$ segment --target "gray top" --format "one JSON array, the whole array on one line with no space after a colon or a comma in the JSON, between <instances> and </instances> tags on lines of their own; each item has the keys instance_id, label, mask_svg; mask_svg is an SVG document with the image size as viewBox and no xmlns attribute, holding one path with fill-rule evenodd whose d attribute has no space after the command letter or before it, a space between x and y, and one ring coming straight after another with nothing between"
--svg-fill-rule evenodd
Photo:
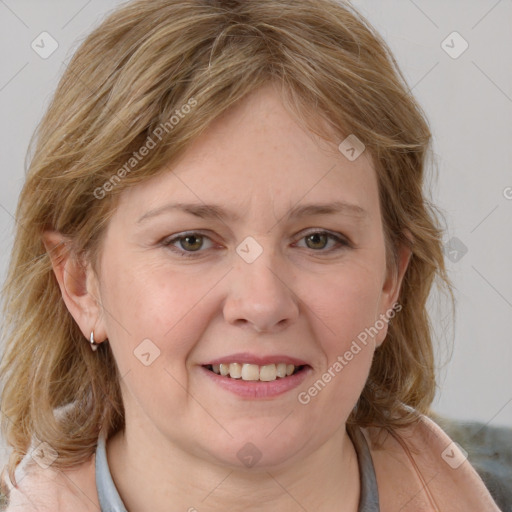
<instances>
[{"instance_id":1,"label":"gray top","mask_svg":"<svg viewBox=\"0 0 512 512\"><path fill-rule=\"evenodd\" d=\"M358 512L380 512L378 489L377 482L371 454L365 437L359 427L355 427L352 434L351 429L346 429L353 443L357 455L360 477L360 499Z\"/></svg>"},{"instance_id":2,"label":"gray top","mask_svg":"<svg viewBox=\"0 0 512 512\"><path fill-rule=\"evenodd\" d=\"M349 429L349 434L354 446L357 455L360 475L361 487L360 500L358 512L380 512L377 483L374 468L370 452L365 437L357 426L352 434ZM95 464L96 472L96 483L100 504L101 512L127 512L126 508L123 503L112 479L107 460L104 434L100 435L98 441Z\"/></svg>"},{"instance_id":3,"label":"gray top","mask_svg":"<svg viewBox=\"0 0 512 512\"><path fill-rule=\"evenodd\" d=\"M103 432L99 437L96 452L95 468L96 470L96 483L100 504L101 512L127 512L125 507L119 495L112 478L109 468L106 453L105 438Z\"/></svg>"}]
</instances>

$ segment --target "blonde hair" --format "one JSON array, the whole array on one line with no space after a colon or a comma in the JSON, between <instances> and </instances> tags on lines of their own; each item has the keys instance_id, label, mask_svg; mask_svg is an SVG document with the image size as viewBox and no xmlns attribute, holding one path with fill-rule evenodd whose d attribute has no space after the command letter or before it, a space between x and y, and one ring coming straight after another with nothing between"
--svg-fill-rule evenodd
<instances>
[{"instance_id":1,"label":"blonde hair","mask_svg":"<svg viewBox=\"0 0 512 512\"><path fill-rule=\"evenodd\" d=\"M284 101L310 130L328 140L353 134L363 142L376 167L390 268L395 268L397 246L405 243L413 252L398 299L402 309L390 324L386 340L375 354L369 378L348 424L394 427L409 424L416 417L402 408L403 403L426 414L435 392L434 356L426 302L436 276L451 290L444 264L437 212L424 195L424 171L432 137L423 112L408 90L404 77L385 42L352 6L333 0L271 0L245 1L135 0L116 9L82 42L61 78L52 101L34 135L37 142L16 211L17 230L4 291L5 349L1 365L3 432L13 451L7 468L14 483L14 469L29 448L32 438L48 442L58 453L55 467L70 467L88 459L95 450L99 429L105 427L109 436L124 428L124 412L116 364L107 342L93 353L66 307L40 235L48 228L69 236L69 249L96 265L104 231L121 191L163 171L215 118L251 92L270 82L279 84ZM130 169L126 164L151 138L156 145ZM65 414L54 415L55 408L68 406Z\"/></svg>"}]
</instances>

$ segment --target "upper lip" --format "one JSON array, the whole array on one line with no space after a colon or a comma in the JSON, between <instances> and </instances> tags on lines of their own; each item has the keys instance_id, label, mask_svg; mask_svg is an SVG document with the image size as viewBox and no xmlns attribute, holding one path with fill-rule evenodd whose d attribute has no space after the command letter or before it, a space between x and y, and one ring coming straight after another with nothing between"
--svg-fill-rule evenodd
<instances>
[{"instance_id":1,"label":"upper lip","mask_svg":"<svg viewBox=\"0 0 512 512\"><path fill-rule=\"evenodd\" d=\"M209 365L228 364L232 363L251 364L260 366L283 363L292 364L295 366L309 365L304 361L297 358L279 354L264 356L247 353L236 353L209 361L202 366Z\"/></svg>"}]
</instances>

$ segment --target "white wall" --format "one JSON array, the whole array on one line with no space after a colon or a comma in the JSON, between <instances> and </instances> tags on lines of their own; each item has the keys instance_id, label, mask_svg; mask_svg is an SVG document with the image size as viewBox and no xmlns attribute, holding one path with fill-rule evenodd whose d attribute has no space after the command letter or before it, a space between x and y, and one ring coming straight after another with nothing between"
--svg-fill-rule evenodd
<instances>
[{"instance_id":1,"label":"white wall","mask_svg":"<svg viewBox=\"0 0 512 512\"><path fill-rule=\"evenodd\" d=\"M455 346L451 360L440 371L440 387L436 402L437 411L453 418L472 419L495 425L512 425L512 269L512 61L510 51L512 47L512 5L511 1L453 0L358 0L353 2L376 27L392 48L413 92L427 113L434 134L439 176L434 188L434 199L444 211L449 227L446 239L457 237L468 250L457 262L448 261L448 268L457 288L457 321L453 329ZM0 279L4 277L14 226L13 215L24 172L24 159L30 137L45 108L63 70L77 44L107 12L121 2L107 0L6 0L0 3L0 138L2 161L0 169ZM49 32L60 46L48 59L42 59L31 49L31 42L43 31ZM458 31L470 46L455 60L442 49L441 42L454 31ZM445 312L434 311L439 342L443 348L451 336L442 322ZM449 37L450 51L457 52L462 42Z\"/></svg>"}]
</instances>

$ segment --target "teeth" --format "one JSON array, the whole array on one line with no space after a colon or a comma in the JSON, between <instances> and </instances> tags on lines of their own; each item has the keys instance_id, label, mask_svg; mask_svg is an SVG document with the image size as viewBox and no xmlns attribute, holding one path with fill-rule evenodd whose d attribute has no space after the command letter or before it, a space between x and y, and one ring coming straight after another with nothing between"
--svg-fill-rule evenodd
<instances>
[{"instance_id":1,"label":"teeth","mask_svg":"<svg viewBox=\"0 0 512 512\"><path fill-rule=\"evenodd\" d=\"M229 366L229 374L231 378L233 378L237 379L242 377L242 365L238 363L231 363Z\"/></svg>"},{"instance_id":2,"label":"teeth","mask_svg":"<svg viewBox=\"0 0 512 512\"><path fill-rule=\"evenodd\" d=\"M266 365L261 367L259 373L259 379L262 381L271 381L276 380L277 374L276 365L274 364L269 364L271 365Z\"/></svg>"},{"instance_id":3,"label":"teeth","mask_svg":"<svg viewBox=\"0 0 512 512\"><path fill-rule=\"evenodd\" d=\"M242 380L248 381L252 381L259 380L259 368L257 365L249 364L243 364L242 368L242 372L241 374Z\"/></svg>"},{"instance_id":4,"label":"teeth","mask_svg":"<svg viewBox=\"0 0 512 512\"><path fill-rule=\"evenodd\" d=\"M284 363L279 363L276 367L276 376L282 378L287 376L287 365Z\"/></svg>"},{"instance_id":5,"label":"teeth","mask_svg":"<svg viewBox=\"0 0 512 512\"><path fill-rule=\"evenodd\" d=\"M224 376L228 376L235 379L241 379L245 381L260 381L267 382L276 380L278 378L283 378L292 375L296 368L293 364L280 363L276 364L270 364L261 366L252 364L233 363L229 364L222 363L211 366L213 372Z\"/></svg>"}]
</instances>

